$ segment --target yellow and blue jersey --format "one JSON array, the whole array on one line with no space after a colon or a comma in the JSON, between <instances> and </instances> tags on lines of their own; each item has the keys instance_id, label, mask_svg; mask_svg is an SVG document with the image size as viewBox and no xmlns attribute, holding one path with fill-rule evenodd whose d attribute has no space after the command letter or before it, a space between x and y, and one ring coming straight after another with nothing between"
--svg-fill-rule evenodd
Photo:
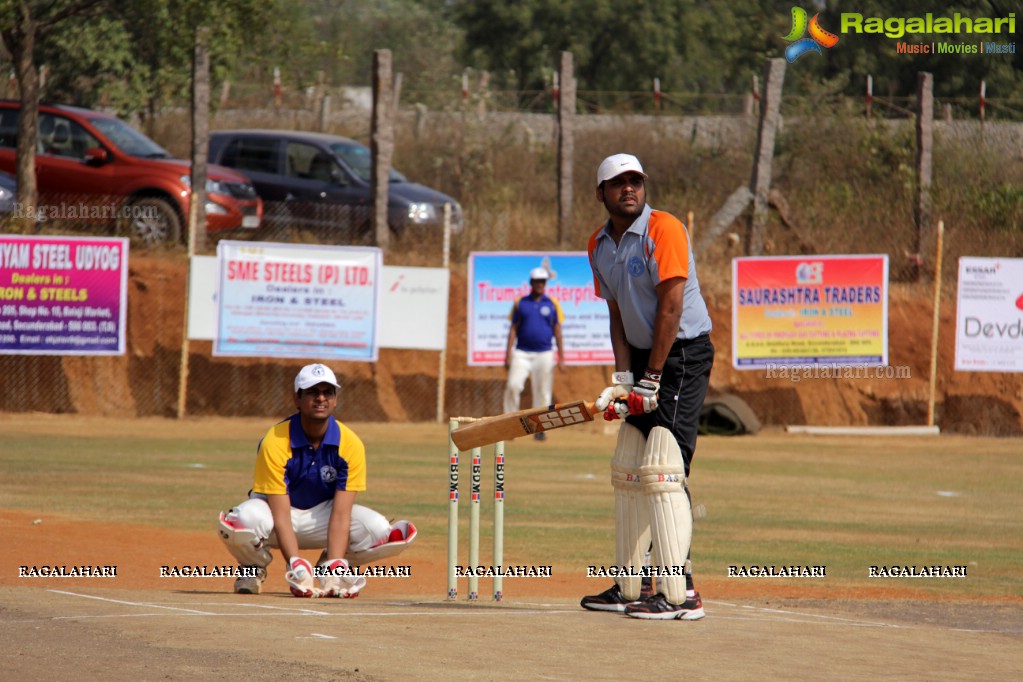
<instances>
[{"instance_id":1,"label":"yellow and blue jersey","mask_svg":"<svg viewBox=\"0 0 1023 682\"><path fill-rule=\"evenodd\" d=\"M255 468L253 492L261 494L289 494L291 507L302 509L308 509L333 498L336 491L366 491L365 445L352 430L330 417L326 433L318 449L312 447L302 428L300 415L297 413L270 428L259 444Z\"/></svg>"}]
</instances>

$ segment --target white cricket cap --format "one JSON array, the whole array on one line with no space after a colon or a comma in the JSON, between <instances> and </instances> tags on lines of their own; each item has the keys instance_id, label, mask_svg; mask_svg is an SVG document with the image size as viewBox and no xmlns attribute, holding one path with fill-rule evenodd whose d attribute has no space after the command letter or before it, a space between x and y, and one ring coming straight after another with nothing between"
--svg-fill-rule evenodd
<instances>
[{"instance_id":1,"label":"white cricket cap","mask_svg":"<svg viewBox=\"0 0 1023 682\"><path fill-rule=\"evenodd\" d=\"M647 177L637 157L629 154L613 154L602 161L598 168L597 175L597 185L598 187L605 181L627 172L633 171L638 173L645 178Z\"/></svg>"},{"instance_id":2,"label":"white cricket cap","mask_svg":"<svg viewBox=\"0 0 1023 682\"><path fill-rule=\"evenodd\" d=\"M537 267L530 271L530 280L545 280L549 279L549 272L545 268L541 267Z\"/></svg>"},{"instance_id":3,"label":"white cricket cap","mask_svg":"<svg viewBox=\"0 0 1023 682\"><path fill-rule=\"evenodd\" d=\"M303 367L297 375L294 382L294 388L296 393L300 390L308 389L321 383L327 383L339 388L340 387L332 370L324 365L320 364L313 364Z\"/></svg>"}]
</instances>

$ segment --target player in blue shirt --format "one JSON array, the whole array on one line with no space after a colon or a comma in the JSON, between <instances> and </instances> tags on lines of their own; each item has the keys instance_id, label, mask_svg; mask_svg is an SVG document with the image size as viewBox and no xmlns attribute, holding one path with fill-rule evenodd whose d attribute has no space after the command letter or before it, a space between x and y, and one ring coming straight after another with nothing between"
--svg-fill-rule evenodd
<instances>
[{"instance_id":1,"label":"player in blue shirt","mask_svg":"<svg viewBox=\"0 0 1023 682\"><path fill-rule=\"evenodd\" d=\"M531 293L518 300L512 310L505 362L508 375L504 396L504 412L513 412L519 410L520 398L527 376L531 381L534 408L551 404L553 376L555 357L552 341L556 341L558 357L557 362L559 369L564 370L564 351L561 326L564 316L558 302L544 293L550 274L544 267L537 267L530 272ZM545 440L545 433L535 433L535 440Z\"/></svg>"}]
</instances>

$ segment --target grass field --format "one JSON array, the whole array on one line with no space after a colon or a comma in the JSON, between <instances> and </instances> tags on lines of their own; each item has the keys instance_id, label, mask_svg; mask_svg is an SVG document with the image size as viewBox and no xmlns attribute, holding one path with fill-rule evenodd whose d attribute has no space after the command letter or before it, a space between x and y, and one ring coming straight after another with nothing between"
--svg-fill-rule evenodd
<instances>
[{"instance_id":1,"label":"grass field","mask_svg":"<svg viewBox=\"0 0 1023 682\"><path fill-rule=\"evenodd\" d=\"M701 438L690 482L695 501L707 510L695 525L693 550L697 576L728 593L762 593L785 585L785 594L891 590L892 595L986 599L1019 598L1023 584L1023 455L1019 440L953 437L877 438L794 436L777 432L749 438ZM217 511L240 501L249 487L256 442L269 424L264 420L87 420L64 416L0 416L5 437L0 465L0 497L7 508L115 523L134 523L185 531L210 530ZM553 432L546 444L524 439L507 443L505 563L551 565L556 574L583 577L587 566L613 563L613 502L607 465L615 437L596 424ZM391 517L414 519L420 529L423 549L440 550L446 541L447 495L446 429L441 425L354 424L368 448L370 489L358 500ZM825 579L728 578L729 566L826 565ZM882 579L868 577L869 566L967 566L966 579ZM484 450L482 562L489 558L493 483L491 450ZM469 475L469 453L462 453L462 552L465 548Z\"/></svg>"},{"instance_id":2,"label":"grass field","mask_svg":"<svg viewBox=\"0 0 1023 682\"><path fill-rule=\"evenodd\" d=\"M411 518L420 526L420 537L395 563L412 567L411 580L373 579L357 600L303 600L290 597L277 559L260 596L231 594L229 578L158 579L161 565L221 565L231 560L214 533L215 514L239 501L249 488L256 442L269 425L264 419L99 419L66 415L0 415L0 528L8 548L0 559L0 665L10 679L110 679L324 680L619 679L954 679L1009 679L1018 672L1018 650L1023 633L1022 458L1019 441L956 437L904 438L795 437L774 431L747 438L702 438L690 482L695 498L707 513L695 525L693 561L708 617L697 622L649 622L579 609L579 597L608 587L608 578L585 578L586 566L613 563L613 506L608 463L616 439L598 423L552 432L546 443L511 441L507 447L505 565L552 566L551 579L505 579L503 603L488 601L489 579L480 579L481 602L467 604L463 579L458 603L446 602L447 446L445 425L353 424L369 448L370 490L358 500L393 518ZM20 565L117 565L115 579L23 578ZM730 566L826 566L825 578L729 578ZM966 578L869 578L872 566L966 566ZM490 565L492 460L489 450L484 453L481 564ZM462 454L461 563L466 561L469 460Z\"/></svg>"}]
</instances>

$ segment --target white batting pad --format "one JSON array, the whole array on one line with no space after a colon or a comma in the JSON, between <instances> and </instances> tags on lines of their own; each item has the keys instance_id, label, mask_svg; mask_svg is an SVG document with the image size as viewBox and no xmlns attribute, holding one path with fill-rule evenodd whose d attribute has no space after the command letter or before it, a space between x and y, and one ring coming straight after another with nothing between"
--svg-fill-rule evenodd
<instances>
[{"instance_id":1,"label":"white batting pad","mask_svg":"<svg viewBox=\"0 0 1023 682\"><path fill-rule=\"evenodd\" d=\"M350 548L345 558L352 566L359 566L394 556L404 551L415 539L417 535L417 528L409 521L403 520L395 523L390 529L391 534L395 539L389 540L374 547L359 551L354 551ZM400 534L400 539L396 538Z\"/></svg>"},{"instance_id":2,"label":"white batting pad","mask_svg":"<svg viewBox=\"0 0 1023 682\"><path fill-rule=\"evenodd\" d=\"M663 593L668 601L674 604L681 604L686 600L685 585L685 570L692 534L692 515L689 498L685 490L684 466L680 449L671 431L658 425L651 430L646 445L643 465L640 470L642 489L646 496L653 545L652 566L656 569L658 592Z\"/></svg>"},{"instance_id":3,"label":"white batting pad","mask_svg":"<svg viewBox=\"0 0 1023 682\"><path fill-rule=\"evenodd\" d=\"M219 519L219 534L229 551L238 561L241 566L257 566L265 569L272 560L272 555L267 547L265 540L259 537L256 532L240 526L237 517L230 513L226 515L221 511Z\"/></svg>"},{"instance_id":4,"label":"white batting pad","mask_svg":"<svg viewBox=\"0 0 1023 682\"><path fill-rule=\"evenodd\" d=\"M616 566L634 566L637 572L645 565L645 555L650 543L650 527L647 502L644 496L640 478L640 467L643 462L646 440L639 429L627 423L620 426L616 449L611 463L612 479L615 495L616 531ZM617 576L615 580L625 599L634 600L639 598L642 585L641 575L631 576Z\"/></svg>"}]
</instances>

